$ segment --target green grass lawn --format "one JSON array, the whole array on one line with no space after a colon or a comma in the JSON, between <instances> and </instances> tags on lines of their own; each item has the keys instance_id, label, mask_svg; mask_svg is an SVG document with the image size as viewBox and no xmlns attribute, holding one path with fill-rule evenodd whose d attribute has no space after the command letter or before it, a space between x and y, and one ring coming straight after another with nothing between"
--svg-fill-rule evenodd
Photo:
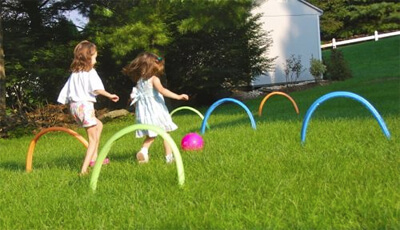
<instances>
[{"instance_id":1,"label":"green grass lawn","mask_svg":"<svg viewBox=\"0 0 400 230\"><path fill-rule=\"evenodd\" d=\"M289 100L279 96L270 98L264 106L263 114L260 118L257 113L262 97L244 102L252 112L258 128L253 130L247 115L241 107L232 103L226 103L216 108L208 121L211 128L206 130L203 136L205 144L204 150L192 152L181 151L186 180L182 188L178 184L176 166L164 163L162 139L158 138L150 150L150 163L141 166L135 162L135 154L141 147L142 139L135 139L132 132L114 143L108 156L112 162L102 168L95 193L90 188L90 175L83 177L77 176L86 150L77 140L64 133L47 133L38 142L35 150L32 173L25 173L25 159L29 144L34 135L0 141L0 229L127 229L131 228L162 229L384 229L400 229L400 36L372 42L367 42L341 48L355 76L349 80L290 94L300 108L300 115L296 114ZM391 134L391 140L387 139L370 112L360 103L347 98L337 98L323 102L314 113L308 126L306 142L302 145L300 141L300 133L304 115L312 103L324 94L338 90L354 92L367 99L381 114ZM183 111L172 116L180 128L171 135L179 147L184 134L200 131L201 119L191 111ZM100 146L121 129L134 124L134 117L131 116L105 123ZM83 129L76 129L79 133L86 137ZM208 108L198 108L204 115ZM324 51L322 55L329 55L329 51Z\"/></svg>"}]
</instances>

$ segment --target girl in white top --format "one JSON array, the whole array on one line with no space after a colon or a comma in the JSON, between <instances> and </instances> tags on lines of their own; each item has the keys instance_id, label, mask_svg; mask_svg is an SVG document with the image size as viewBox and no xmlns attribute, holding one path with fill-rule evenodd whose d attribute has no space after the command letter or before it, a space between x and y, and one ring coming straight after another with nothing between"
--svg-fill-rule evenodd
<instances>
[{"instance_id":1,"label":"girl in white top","mask_svg":"<svg viewBox=\"0 0 400 230\"><path fill-rule=\"evenodd\" d=\"M131 78L136 84L131 93L132 104L136 103L135 110L136 122L139 124L149 124L157 126L163 129L168 133L177 129L176 125L172 120L164 101L164 97L163 96L178 100L187 100L189 99L188 95L184 94L179 95L163 87L160 81L160 77L164 74L164 60L160 57L151 53L145 52L140 54L128 65L123 69L123 73ZM141 163L147 163L149 159L148 150L151 145L154 141L158 133L148 130L136 130L136 136L138 138L146 136L141 149L136 155L137 160ZM168 143L164 140L164 145L166 160L167 164L174 161L171 148Z\"/></svg>"},{"instance_id":2,"label":"girl in white top","mask_svg":"<svg viewBox=\"0 0 400 230\"><path fill-rule=\"evenodd\" d=\"M99 142L103 126L102 122L95 117L94 103L96 102L96 96L101 95L106 97L116 103L119 99L117 95L108 93L104 88L104 86L99 76L94 68L97 56L97 50L96 45L88 41L82 41L74 48L74 58L70 67L72 73L61 91L57 100L60 103L65 104L69 104L70 110L76 121L79 125L85 128L89 139L85 158L81 170L81 175L86 174L89 165L93 166L97 158ZM105 159L104 164L108 163L110 159Z\"/></svg>"}]
</instances>

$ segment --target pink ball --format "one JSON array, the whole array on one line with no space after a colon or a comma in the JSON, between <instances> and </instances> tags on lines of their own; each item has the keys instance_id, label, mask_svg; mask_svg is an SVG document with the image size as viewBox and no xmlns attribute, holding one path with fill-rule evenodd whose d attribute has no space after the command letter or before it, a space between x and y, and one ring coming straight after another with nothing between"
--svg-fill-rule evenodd
<instances>
[{"instance_id":1,"label":"pink ball","mask_svg":"<svg viewBox=\"0 0 400 230\"><path fill-rule=\"evenodd\" d=\"M181 146L183 150L187 151L188 150L199 150L203 148L204 146L204 142L202 138L199 134L195 133L190 133L186 135L185 135L182 140L181 142Z\"/></svg>"}]
</instances>

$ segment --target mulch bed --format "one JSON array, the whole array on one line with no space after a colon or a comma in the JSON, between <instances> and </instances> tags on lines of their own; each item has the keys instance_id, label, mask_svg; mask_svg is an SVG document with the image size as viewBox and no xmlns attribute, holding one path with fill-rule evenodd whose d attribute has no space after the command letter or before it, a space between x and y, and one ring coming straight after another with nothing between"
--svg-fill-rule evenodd
<instances>
[{"instance_id":1,"label":"mulch bed","mask_svg":"<svg viewBox=\"0 0 400 230\"><path fill-rule=\"evenodd\" d=\"M70 115L68 107L64 105L58 105L48 104L48 105L40 107L31 112L23 114L19 113L15 113L11 115L8 115L5 119L0 122L0 138L5 138L16 137L27 134L31 134L33 135L41 131L42 129L50 127L64 127L74 129L78 127L75 121L71 115ZM108 110L106 109L96 111L98 117L99 116L108 112Z\"/></svg>"}]
</instances>

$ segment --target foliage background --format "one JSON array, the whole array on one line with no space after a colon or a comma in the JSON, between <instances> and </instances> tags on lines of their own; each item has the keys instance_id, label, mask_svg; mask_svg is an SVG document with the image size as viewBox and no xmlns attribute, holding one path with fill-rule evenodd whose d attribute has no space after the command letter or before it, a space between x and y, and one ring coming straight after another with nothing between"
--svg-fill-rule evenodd
<instances>
[{"instance_id":1,"label":"foliage background","mask_svg":"<svg viewBox=\"0 0 400 230\"><path fill-rule=\"evenodd\" d=\"M332 0L328 1L312 0L307 1L318 7L324 11L320 19L321 37L321 41L328 41L334 38L341 40L350 38L354 36L373 35L374 31L385 32L396 31L400 30L400 6L399 1L395 0Z\"/></svg>"},{"instance_id":2,"label":"foliage background","mask_svg":"<svg viewBox=\"0 0 400 230\"><path fill-rule=\"evenodd\" d=\"M167 62L164 84L173 91L190 94L192 105L206 105L218 98L229 95L232 89L244 86L256 75L270 69L275 57L270 57L267 52L273 42L269 37L268 32L262 32L259 28L258 15L250 15L250 10L261 1L244 0L230 1L126 0L113 1L109 0L66 0L62 1L50 0L2 0L0 9L6 75L1 78L1 104L6 99L8 115L17 113L21 118L26 113L42 105L55 103L59 92L69 75L68 69L72 59L72 50L80 40L88 39L98 44L99 52L97 69L108 91L119 93L121 100L117 105L101 97L96 108L126 108L129 93L133 83L120 73L121 69L139 53L144 50L153 51L166 58ZM329 40L334 37L341 39L372 33L376 30L386 32L400 29L400 6L397 1L363 0L342 0L322 1L310 0L309 2L322 9L324 13L321 17L321 35L323 40ZM74 10L89 18L89 24L79 30L64 14Z\"/></svg>"},{"instance_id":3,"label":"foliage background","mask_svg":"<svg viewBox=\"0 0 400 230\"><path fill-rule=\"evenodd\" d=\"M95 42L98 46L99 52L97 70L105 83L107 90L118 93L122 100L115 107L126 107L132 84L121 72L122 67L129 63L137 54L145 50L154 52L167 59L167 75L164 79L164 84L174 91L190 93L192 97L191 103L204 103L198 95L207 95L207 99L214 99L220 90L230 90L235 87L249 83L255 75L268 70L273 59L265 56L272 41L268 38L268 34L259 31L258 16L250 15L250 9L254 6L252 1L247 0L231 2L227 1L104 1L100 0L84 1L62 1L3 1L2 3L4 27L4 48L6 53L12 54L6 61L8 106L23 111L28 110L40 103L54 103L61 87L69 76L68 67L72 58L73 47L79 41L85 39ZM78 10L89 18L89 22L81 32L71 23L62 13L74 9ZM114 107L113 103L100 98L99 107Z\"/></svg>"}]
</instances>

